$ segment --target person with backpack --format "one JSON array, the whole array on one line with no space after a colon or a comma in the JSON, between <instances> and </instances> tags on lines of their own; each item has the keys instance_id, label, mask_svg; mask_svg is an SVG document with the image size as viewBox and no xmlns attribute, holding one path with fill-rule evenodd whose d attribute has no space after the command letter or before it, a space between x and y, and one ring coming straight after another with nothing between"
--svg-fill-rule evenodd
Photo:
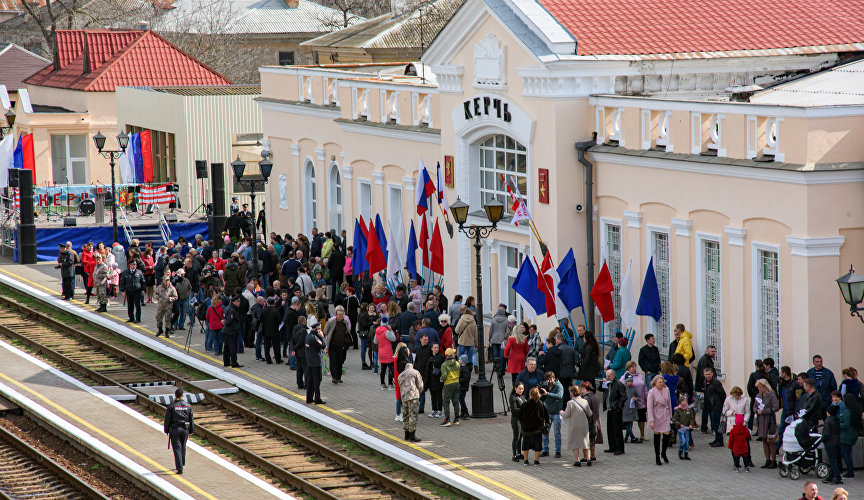
<instances>
[{"instance_id":1,"label":"person with backpack","mask_svg":"<svg viewBox=\"0 0 864 500\"><path fill-rule=\"evenodd\" d=\"M60 269L61 275L61 291L63 300L70 300L74 295L74 290L73 288L75 276L74 259L71 252L64 243L59 243L59 252L56 268Z\"/></svg>"}]
</instances>

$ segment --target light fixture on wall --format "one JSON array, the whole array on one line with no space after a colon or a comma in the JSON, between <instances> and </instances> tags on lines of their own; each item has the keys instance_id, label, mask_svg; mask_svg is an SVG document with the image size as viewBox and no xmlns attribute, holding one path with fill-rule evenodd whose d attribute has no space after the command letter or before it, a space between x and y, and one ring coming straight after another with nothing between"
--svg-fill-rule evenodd
<instances>
[{"instance_id":1,"label":"light fixture on wall","mask_svg":"<svg viewBox=\"0 0 864 500\"><path fill-rule=\"evenodd\" d=\"M864 307L859 307L864 299L864 277L854 272L854 268L850 266L849 273L840 277L835 280L837 282L844 300L850 307L850 314L854 316L858 316L860 320L864 323L864 318L861 314L861 311L864 311Z\"/></svg>"}]
</instances>

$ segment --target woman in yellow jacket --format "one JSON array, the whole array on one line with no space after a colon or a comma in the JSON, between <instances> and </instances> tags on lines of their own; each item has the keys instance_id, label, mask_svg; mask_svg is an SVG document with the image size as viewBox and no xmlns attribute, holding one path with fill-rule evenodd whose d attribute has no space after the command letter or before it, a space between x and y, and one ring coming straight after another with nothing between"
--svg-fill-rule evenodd
<instances>
[{"instance_id":1,"label":"woman in yellow jacket","mask_svg":"<svg viewBox=\"0 0 864 500\"><path fill-rule=\"evenodd\" d=\"M694 352L692 344L692 335L690 331L684 330L682 333L675 352L677 354L681 354L685 359L685 366L689 366L692 359L693 352Z\"/></svg>"}]
</instances>

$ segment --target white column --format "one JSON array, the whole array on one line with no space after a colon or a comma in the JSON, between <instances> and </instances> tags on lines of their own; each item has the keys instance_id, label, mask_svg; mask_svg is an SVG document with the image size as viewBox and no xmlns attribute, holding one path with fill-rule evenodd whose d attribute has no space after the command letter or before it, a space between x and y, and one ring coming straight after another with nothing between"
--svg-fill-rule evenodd
<instances>
[{"instance_id":1,"label":"white column","mask_svg":"<svg viewBox=\"0 0 864 500\"><path fill-rule=\"evenodd\" d=\"M384 187L384 173L380 171L373 171L372 175L374 187L373 188L373 203L372 203L374 211L373 216L377 214L384 214L386 210L386 195Z\"/></svg>"},{"instance_id":2,"label":"white column","mask_svg":"<svg viewBox=\"0 0 864 500\"><path fill-rule=\"evenodd\" d=\"M674 250L672 276L675 281L670 288L675 291L675 305L676 317L674 323L684 323L692 332L695 327L693 305L699 303L699 298L691 295L691 234L692 220L686 219L672 218L670 222L674 228L676 237L670 245ZM696 353L704 350L704 346L695 345L694 349ZM694 342L699 338L702 332L694 332Z\"/></svg>"},{"instance_id":3,"label":"white column","mask_svg":"<svg viewBox=\"0 0 864 500\"><path fill-rule=\"evenodd\" d=\"M350 233L353 229L353 218L354 208L353 203L355 188L353 178L353 167L345 163L345 156L344 152L340 154L341 171L343 176L342 181L343 220L344 228Z\"/></svg>"},{"instance_id":4,"label":"white column","mask_svg":"<svg viewBox=\"0 0 864 500\"><path fill-rule=\"evenodd\" d=\"M748 373L752 368L752 329L745 326L744 303L745 291L744 276L750 274L745 272L744 248L746 235L746 229L726 226L724 230L727 236L726 258L721 263L721 269L725 267L727 271L722 274L728 278L728 286L722 286L723 305L723 348L725 352L722 357L723 363L721 370L724 374Z\"/></svg>"},{"instance_id":5,"label":"white column","mask_svg":"<svg viewBox=\"0 0 864 500\"><path fill-rule=\"evenodd\" d=\"M303 215L301 201L303 190L303 169L302 160L300 156L300 148L299 144L291 144L290 146L292 155L296 158L296 170L294 175L295 181L295 191L292 197L289 193L289 197L293 198L294 206L294 217L289 217L290 221L289 226L294 234L301 230L303 221ZM290 172L288 174L289 183L288 188L290 194L291 191L291 184L290 180L292 176Z\"/></svg>"}]
</instances>

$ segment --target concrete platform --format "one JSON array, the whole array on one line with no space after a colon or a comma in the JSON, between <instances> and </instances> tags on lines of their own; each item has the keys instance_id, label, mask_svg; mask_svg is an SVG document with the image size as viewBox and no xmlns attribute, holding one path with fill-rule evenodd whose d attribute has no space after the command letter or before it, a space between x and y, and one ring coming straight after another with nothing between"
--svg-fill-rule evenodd
<instances>
[{"instance_id":1,"label":"concrete platform","mask_svg":"<svg viewBox=\"0 0 864 500\"><path fill-rule=\"evenodd\" d=\"M95 447L101 455L108 457L144 479L153 487L172 497L185 499L202 498L214 499L237 498L293 498L287 494L190 441L187 450L186 466L182 477L174 472L173 455L165 446L167 439L160 425L9 344L0 341L0 394L55 426L71 431L79 441Z\"/></svg>"},{"instance_id":2,"label":"concrete platform","mask_svg":"<svg viewBox=\"0 0 864 500\"><path fill-rule=\"evenodd\" d=\"M120 386L93 386L92 388L100 393L105 395L116 401L134 401L138 398L136 394L124 387Z\"/></svg>"},{"instance_id":3,"label":"concrete platform","mask_svg":"<svg viewBox=\"0 0 864 500\"><path fill-rule=\"evenodd\" d=\"M325 378L321 395L327 402L326 406L305 405L305 392L296 388L295 373L285 365L268 365L255 361L254 352L248 350L239 356L242 369L223 369L222 360L203 350L203 337L195 327L188 356L184 348L186 331L167 339L154 336L155 307L149 304L142 309L142 325L127 325L125 307L116 302L109 303L109 314L96 315L89 313L96 307L84 306L83 299L70 302L56 301L71 313L93 317L123 334L138 332L145 343L179 359L190 359L203 371L331 427L336 431L356 438L385 453L418 467L436 467L447 474L441 478L473 484L480 491L509 498L662 499L684 496L702 499L740 499L743 491L756 492L764 498L799 498L804 482L780 478L776 471L757 469L749 474L733 474L731 457L727 448L709 448L709 436L695 433L696 447L689 462L679 462L674 450L670 450L671 463L661 468L654 465L651 441L641 444L627 444L625 456L613 457L597 449L599 461L590 468L573 468L572 452L564 450L562 459L543 458L541 468L525 467L510 460L510 416L484 420L465 419L458 427L438 427L439 420L420 415L417 434L423 441L414 445L402 441L402 422L395 422L395 398L393 392L381 391L378 376L370 371L361 371L359 350L349 350L343 384L335 385ZM49 263L30 266L0 265L0 281L11 279L38 295L58 297L60 288L59 273ZM845 486L855 498L864 496L864 483L851 480ZM753 441L754 462L762 463L761 443ZM820 494L829 498L833 490L820 483ZM502 411L500 396L496 389L494 402L496 411ZM80 299L83 292L78 288L76 297ZM805 480L815 478L811 473ZM470 409L470 390L467 397ZM427 409L431 406L427 395Z\"/></svg>"}]
</instances>

